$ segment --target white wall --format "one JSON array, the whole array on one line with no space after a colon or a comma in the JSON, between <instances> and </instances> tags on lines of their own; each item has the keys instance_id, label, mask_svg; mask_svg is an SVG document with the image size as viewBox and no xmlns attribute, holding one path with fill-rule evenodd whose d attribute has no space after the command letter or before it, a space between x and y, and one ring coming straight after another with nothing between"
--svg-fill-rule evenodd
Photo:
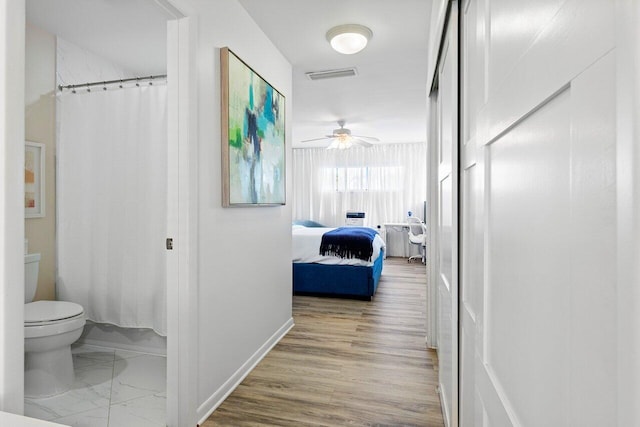
<instances>
[{"instance_id":1,"label":"white wall","mask_svg":"<svg viewBox=\"0 0 640 427\"><path fill-rule=\"evenodd\" d=\"M24 143L24 71L25 21L24 0L0 0L0 411L22 414L24 406L23 394L24 386L24 358L23 354L24 334L23 329L24 303L24 258L23 254L24 224Z\"/></svg>"},{"instance_id":2,"label":"white wall","mask_svg":"<svg viewBox=\"0 0 640 427\"><path fill-rule=\"evenodd\" d=\"M104 81L136 77L135 73L101 56L96 52L92 52L62 38L57 36L56 63L56 85L63 85L80 84L90 82Z\"/></svg>"},{"instance_id":3,"label":"white wall","mask_svg":"<svg viewBox=\"0 0 640 427\"><path fill-rule=\"evenodd\" d=\"M214 2L202 0L174 3L189 10L189 18L197 22L196 64L197 84L197 141L192 148L197 148L197 200L192 200L193 208L197 210L197 298L198 304L197 359L197 387L198 419L205 417L280 337L291 325L292 281L291 274L291 216L290 199L286 206L255 208L221 208L221 148L219 48L227 46L277 89L286 96L287 134L287 196L291 196L290 149L292 98L292 67L251 19L237 1Z\"/></svg>"},{"instance_id":4,"label":"white wall","mask_svg":"<svg viewBox=\"0 0 640 427\"><path fill-rule=\"evenodd\" d=\"M56 222L55 175L56 129L55 125L56 61L56 41L55 36L37 27L27 24L26 33L25 78L25 138L29 141L45 144L45 217L25 219L25 236L29 242L29 253L41 253L41 259L39 264L38 285L35 300L55 300L55 226Z\"/></svg>"}]
</instances>

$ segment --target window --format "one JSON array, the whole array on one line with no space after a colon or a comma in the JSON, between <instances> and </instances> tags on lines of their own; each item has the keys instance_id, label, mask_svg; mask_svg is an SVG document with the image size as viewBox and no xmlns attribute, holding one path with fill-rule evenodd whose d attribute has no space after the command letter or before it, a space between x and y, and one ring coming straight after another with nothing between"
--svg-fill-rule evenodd
<instances>
[{"instance_id":1,"label":"window","mask_svg":"<svg viewBox=\"0 0 640 427\"><path fill-rule=\"evenodd\" d=\"M375 191L379 192L388 191L399 191L402 187L402 183L404 176L404 169L398 166L381 166L371 167L366 166L362 167L347 167L323 168L322 173L322 187L325 192L331 191L342 192L360 192Z\"/></svg>"}]
</instances>

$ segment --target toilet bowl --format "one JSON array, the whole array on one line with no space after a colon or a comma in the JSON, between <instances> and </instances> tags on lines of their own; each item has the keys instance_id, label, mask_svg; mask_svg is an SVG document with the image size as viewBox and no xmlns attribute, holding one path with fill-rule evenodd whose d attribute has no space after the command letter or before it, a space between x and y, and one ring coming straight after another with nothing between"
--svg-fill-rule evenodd
<instances>
[{"instance_id":1,"label":"toilet bowl","mask_svg":"<svg viewBox=\"0 0 640 427\"><path fill-rule=\"evenodd\" d=\"M70 345L80 337L85 323L84 310L79 304L60 301L43 301L29 302L33 297L37 283L37 271L40 258L39 254L30 254L25 256L25 316L24 320L25 348L25 397L38 398L51 396L68 391L74 381L73 362Z\"/></svg>"}]
</instances>

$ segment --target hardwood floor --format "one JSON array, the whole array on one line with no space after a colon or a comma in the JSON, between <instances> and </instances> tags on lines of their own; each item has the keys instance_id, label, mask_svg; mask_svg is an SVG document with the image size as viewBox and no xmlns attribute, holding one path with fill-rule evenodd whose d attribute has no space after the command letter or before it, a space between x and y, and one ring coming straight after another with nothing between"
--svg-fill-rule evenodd
<instances>
[{"instance_id":1,"label":"hardwood floor","mask_svg":"<svg viewBox=\"0 0 640 427\"><path fill-rule=\"evenodd\" d=\"M385 263L377 294L371 302L341 299L293 296L293 311L295 326L275 347L205 423L202 427L227 426L443 426L443 421L437 392L437 354L425 346L426 280L424 266L419 263L408 264L405 258L388 258Z\"/></svg>"}]
</instances>

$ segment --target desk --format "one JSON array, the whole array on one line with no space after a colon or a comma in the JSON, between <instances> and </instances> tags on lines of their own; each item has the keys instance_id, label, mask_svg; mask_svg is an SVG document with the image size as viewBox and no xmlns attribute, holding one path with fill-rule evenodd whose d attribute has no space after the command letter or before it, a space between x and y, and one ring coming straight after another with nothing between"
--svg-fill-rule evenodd
<instances>
[{"instance_id":1,"label":"desk","mask_svg":"<svg viewBox=\"0 0 640 427\"><path fill-rule=\"evenodd\" d=\"M385 255L390 256L403 257L407 258L410 256L420 254L420 248L416 245L411 244L408 237L409 223L384 223L381 231L381 234L387 248Z\"/></svg>"}]
</instances>

